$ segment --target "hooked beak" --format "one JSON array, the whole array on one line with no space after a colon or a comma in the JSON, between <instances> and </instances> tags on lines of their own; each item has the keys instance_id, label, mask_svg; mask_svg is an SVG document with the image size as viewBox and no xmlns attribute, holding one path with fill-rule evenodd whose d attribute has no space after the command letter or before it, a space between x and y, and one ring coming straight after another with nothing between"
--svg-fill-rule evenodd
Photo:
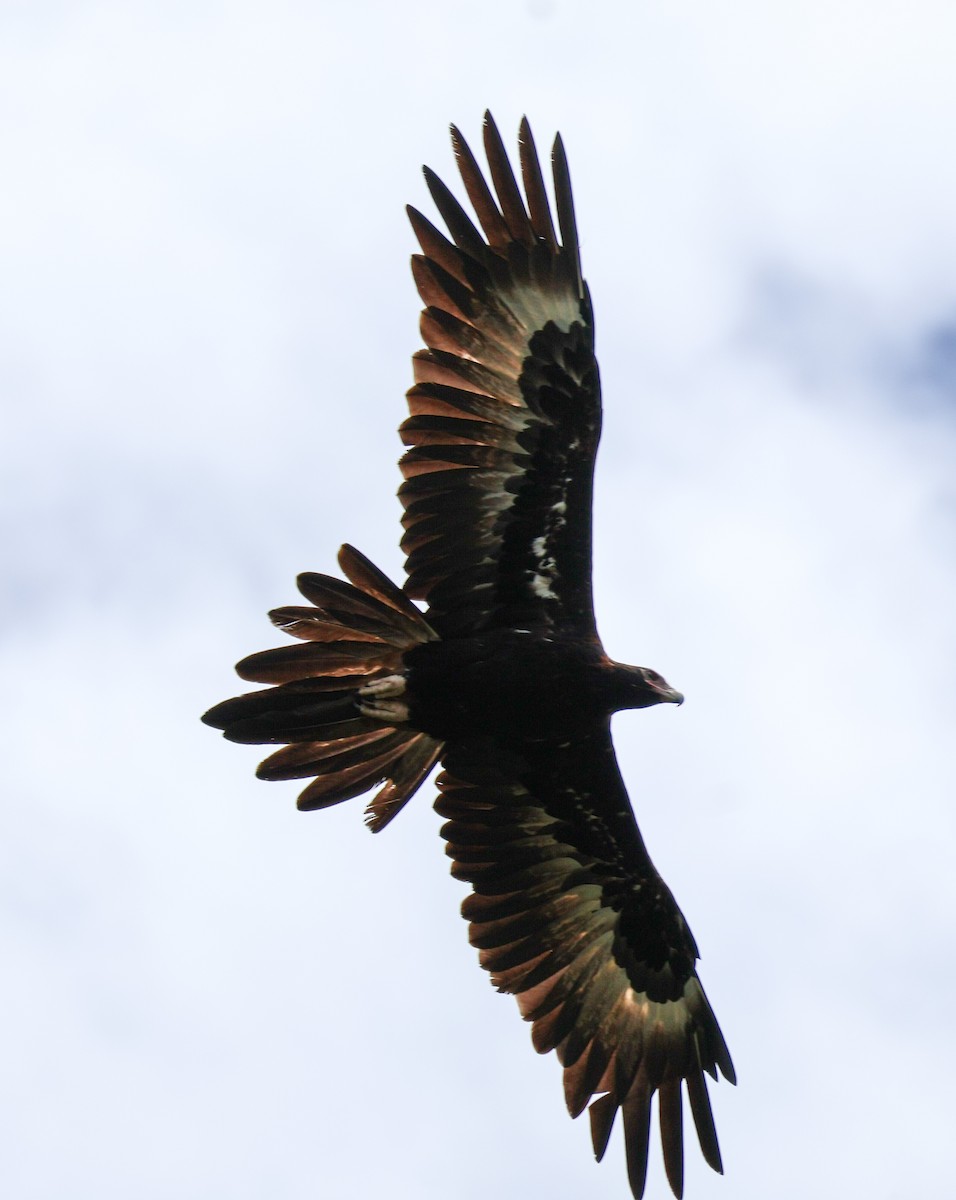
<instances>
[{"instance_id":1,"label":"hooked beak","mask_svg":"<svg viewBox=\"0 0 956 1200\"><path fill-rule=\"evenodd\" d=\"M660 676L656 674L656 677L647 680L659 698L657 702L670 703L677 705L681 705L684 700L684 695L680 692L672 687Z\"/></svg>"},{"instance_id":2,"label":"hooked beak","mask_svg":"<svg viewBox=\"0 0 956 1200\"><path fill-rule=\"evenodd\" d=\"M649 704L666 703L681 705L684 700L684 695L670 686L667 682L659 673L648 668L635 668L643 680L645 690L644 694L647 698L638 706L645 706Z\"/></svg>"}]
</instances>

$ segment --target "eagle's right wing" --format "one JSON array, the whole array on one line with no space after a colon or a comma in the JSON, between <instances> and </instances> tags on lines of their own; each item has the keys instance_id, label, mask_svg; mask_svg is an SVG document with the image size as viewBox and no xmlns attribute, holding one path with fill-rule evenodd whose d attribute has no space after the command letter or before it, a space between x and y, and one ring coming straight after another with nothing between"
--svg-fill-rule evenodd
<instances>
[{"instance_id":1,"label":"eagle's right wing","mask_svg":"<svg viewBox=\"0 0 956 1200\"><path fill-rule=\"evenodd\" d=\"M464 184L483 232L479 231L441 181L426 168L428 186L453 240L449 240L415 209L408 212L424 253L413 258L413 272L425 306L420 325L427 348L414 356L416 385L407 393L411 415L400 430L409 449L401 461L408 596L428 602L428 620L443 637L465 635L496 627L563 627L584 636L595 633L591 589L591 504L594 461L600 433L601 406L590 303L582 277L568 168L560 137L554 142L553 165L559 242L528 121L521 122L520 154L526 206L490 113L485 116L484 139L495 196L463 138L453 127L452 138Z\"/></svg>"}]
</instances>

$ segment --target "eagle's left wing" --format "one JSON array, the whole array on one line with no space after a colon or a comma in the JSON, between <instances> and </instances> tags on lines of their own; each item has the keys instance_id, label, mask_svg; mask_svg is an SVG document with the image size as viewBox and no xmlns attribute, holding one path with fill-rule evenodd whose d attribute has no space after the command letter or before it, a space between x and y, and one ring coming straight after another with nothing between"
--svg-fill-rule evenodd
<instances>
[{"instance_id":1,"label":"eagle's left wing","mask_svg":"<svg viewBox=\"0 0 956 1200\"><path fill-rule=\"evenodd\" d=\"M472 941L498 989L515 995L539 1053L555 1049L563 1065L566 1102L573 1117L590 1105L593 1146L598 1160L603 1156L618 1108L622 1110L630 1184L635 1197L643 1196L647 1164L651 1098L656 1091L666 1174L677 1197L681 1195L683 1179L682 1086L686 1087L702 1153L712 1168L723 1170L704 1074L736 1080L729 1052L696 972L697 947L682 914L647 854L618 769L607 722L564 745L550 745L531 756L513 757L488 743L447 751L436 810L449 820L443 828L454 876L471 883L475 892L462 904Z\"/></svg>"}]
</instances>

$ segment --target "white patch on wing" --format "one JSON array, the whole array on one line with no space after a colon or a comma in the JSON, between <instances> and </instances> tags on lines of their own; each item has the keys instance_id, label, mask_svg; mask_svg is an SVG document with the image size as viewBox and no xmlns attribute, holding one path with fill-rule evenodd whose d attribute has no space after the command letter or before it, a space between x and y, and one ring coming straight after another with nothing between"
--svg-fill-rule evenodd
<instances>
[{"instance_id":1,"label":"white patch on wing","mask_svg":"<svg viewBox=\"0 0 956 1200\"><path fill-rule=\"evenodd\" d=\"M516 331L517 336L511 346L521 360L533 335L551 322L565 335L574 325L582 322L581 299L570 280L547 288L531 283L516 283L498 288L498 296L523 331L524 338ZM532 561L527 576L531 593L540 600L558 600L558 564L549 547L555 534L567 525L567 503L565 497L571 482L570 477L565 477L562 497L545 512L545 532L533 540L529 546ZM521 473L503 470L497 473L500 487L485 489L480 501L482 512L482 541L501 547L498 519L513 506L515 496L504 488L505 481ZM526 429L537 420L527 411L520 429ZM576 438L568 449L573 453L581 447ZM497 396L498 402L510 402L510 397ZM489 521L491 528L485 528L484 521Z\"/></svg>"},{"instance_id":2,"label":"white patch on wing","mask_svg":"<svg viewBox=\"0 0 956 1200\"><path fill-rule=\"evenodd\" d=\"M554 588L558 574L558 565L556 559L549 552L548 544L551 537L565 525L567 505L564 500L560 500L550 507L547 533L533 539L530 545L531 554L536 561L535 567L530 574L530 586L534 595L542 599L555 600L559 598Z\"/></svg>"},{"instance_id":3,"label":"white patch on wing","mask_svg":"<svg viewBox=\"0 0 956 1200\"><path fill-rule=\"evenodd\" d=\"M531 553L537 561L537 570L532 572L530 582L533 593L541 599L554 599L558 598L552 587L557 573L557 564L555 559L547 553L547 536L540 536L531 543Z\"/></svg>"},{"instance_id":4,"label":"white patch on wing","mask_svg":"<svg viewBox=\"0 0 956 1200\"><path fill-rule=\"evenodd\" d=\"M574 323L581 320L580 300L571 289L551 290L545 292L537 285L517 285L502 295L513 314L530 333L542 328L552 320L562 333L566 333Z\"/></svg>"},{"instance_id":5,"label":"white patch on wing","mask_svg":"<svg viewBox=\"0 0 956 1200\"><path fill-rule=\"evenodd\" d=\"M688 1024L689 1016L684 995L672 1001L651 1001L645 994L636 992L628 985L624 995L624 1003L645 1026L647 1030L658 1035L674 1034L683 1034Z\"/></svg>"},{"instance_id":6,"label":"white patch on wing","mask_svg":"<svg viewBox=\"0 0 956 1200\"><path fill-rule=\"evenodd\" d=\"M552 589L550 585L553 580L540 574L536 573L531 576L531 588L533 593L538 597L542 599L558 599L557 595Z\"/></svg>"}]
</instances>

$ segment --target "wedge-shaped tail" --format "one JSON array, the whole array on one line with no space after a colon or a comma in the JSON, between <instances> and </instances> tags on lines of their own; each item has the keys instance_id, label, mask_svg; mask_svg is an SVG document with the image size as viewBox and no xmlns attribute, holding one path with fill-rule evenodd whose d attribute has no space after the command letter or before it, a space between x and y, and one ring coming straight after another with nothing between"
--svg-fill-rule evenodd
<instances>
[{"instance_id":1,"label":"wedge-shaped tail","mask_svg":"<svg viewBox=\"0 0 956 1200\"><path fill-rule=\"evenodd\" d=\"M401 704L381 704L378 696L390 686L369 687L379 681L394 679L400 689L403 652L437 637L415 605L363 555L346 544L339 553L339 564L349 582L312 572L299 576L298 587L310 605L278 608L269 614L274 624L303 643L252 654L235 667L241 679L276 685L219 703L205 714L202 721L223 731L228 740L249 744L278 743L284 746L261 763L256 774L264 780L313 779L297 799L300 810L322 809L360 795L384 781L384 785L366 809L366 821L373 831L381 830L415 793L439 758L443 744L401 721ZM370 689L369 703L362 703L364 689Z\"/></svg>"}]
</instances>

